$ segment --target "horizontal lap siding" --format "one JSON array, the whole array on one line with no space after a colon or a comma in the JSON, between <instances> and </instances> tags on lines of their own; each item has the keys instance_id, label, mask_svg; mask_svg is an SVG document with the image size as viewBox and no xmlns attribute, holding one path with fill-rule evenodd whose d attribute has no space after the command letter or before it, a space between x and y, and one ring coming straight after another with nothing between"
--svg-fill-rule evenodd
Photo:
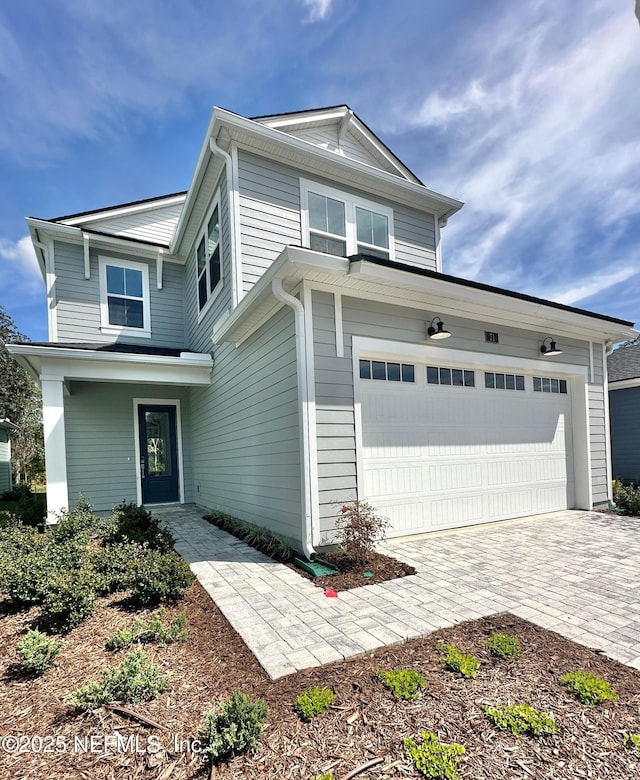
<instances>
[{"instance_id":1,"label":"horizontal lap siding","mask_svg":"<svg viewBox=\"0 0 640 780\"><path fill-rule=\"evenodd\" d=\"M590 440L593 501L594 505L608 501L608 496L607 452L606 445L606 426L604 402L604 386L592 384L588 388L589 415L590 425Z\"/></svg>"},{"instance_id":2,"label":"horizontal lap siding","mask_svg":"<svg viewBox=\"0 0 640 780\"><path fill-rule=\"evenodd\" d=\"M185 347L183 289L183 267L172 263L163 263L163 290L157 290L156 264L128 254L118 254L108 251L90 250L90 279L84 278L84 257L83 246L54 242L56 282L55 293L59 342L112 343L118 341L176 348ZM130 335L119 337L101 332L100 307L100 288L98 255L148 264L149 271L151 338L144 338Z\"/></svg>"},{"instance_id":3,"label":"horizontal lap siding","mask_svg":"<svg viewBox=\"0 0 640 780\"><path fill-rule=\"evenodd\" d=\"M197 503L264 526L297 544L300 540L302 516L300 445L294 317L290 308L283 308L238 348L229 344L217 345L212 387L192 390L193 417L197 422L192 431L194 451L196 498Z\"/></svg>"},{"instance_id":4,"label":"horizontal lap siding","mask_svg":"<svg viewBox=\"0 0 640 780\"><path fill-rule=\"evenodd\" d=\"M188 431L190 427L189 404L189 390L185 388L128 384L72 382L70 395L65 398L65 421L69 501L74 506L82 493L97 511L107 510L122 501L136 501L136 476L134 398L178 399L181 403L183 443L185 502L193 501L190 451Z\"/></svg>"},{"instance_id":5,"label":"horizontal lap siding","mask_svg":"<svg viewBox=\"0 0 640 780\"><path fill-rule=\"evenodd\" d=\"M613 477L638 481L640 480L640 387L615 390L609 393L609 400L611 427L611 439L613 470Z\"/></svg>"},{"instance_id":6,"label":"horizontal lap siding","mask_svg":"<svg viewBox=\"0 0 640 780\"><path fill-rule=\"evenodd\" d=\"M301 245L300 192L298 176L294 170L277 163L240 150L238 158L241 238L244 292L248 292L265 271L278 256L286 245Z\"/></svg>"},{"instance_id":7,"label":"horizontal lap siding","mask_svg":"<svg viewBox=\"0 0 640 780\"><path fill-rule=\"evenodd\" d=\"M182 203L179 203L146 211L139 211L134 213L106 219L83 223L83 227L124 237L134 238L154 243L170 245L182 208Z\"/></svg>"}]
</instances>

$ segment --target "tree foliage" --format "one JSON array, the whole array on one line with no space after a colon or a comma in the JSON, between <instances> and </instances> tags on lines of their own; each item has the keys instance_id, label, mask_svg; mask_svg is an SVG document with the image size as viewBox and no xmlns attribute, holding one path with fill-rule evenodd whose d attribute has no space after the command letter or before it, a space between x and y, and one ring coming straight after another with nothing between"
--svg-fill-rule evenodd
<instances>
[{"instance_id":1,"label":"tree foliage","mask_svg":"<svg viewBox=\"0 0 640 780\"><path fill-rule=\"evenodd\" d=\"M28 342L29 338L20 332L2 306L0 306L0 419L8 419L17 427L12 433L12 464L16 482L28 481L35 478L44 472L43 438L42 426L41 397L39 390L34 382L13 358L6 347L6 343Z\"/></svg>"}]
</instances>

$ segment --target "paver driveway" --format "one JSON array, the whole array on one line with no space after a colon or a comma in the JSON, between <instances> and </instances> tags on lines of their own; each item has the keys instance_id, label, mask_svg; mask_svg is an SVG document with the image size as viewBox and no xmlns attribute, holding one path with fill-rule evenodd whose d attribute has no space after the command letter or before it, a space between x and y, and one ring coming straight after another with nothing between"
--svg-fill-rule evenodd
<instances>
[{"instance_id":1,"label":"paver driveway","mask_svg":"<svg viewBox=\"0 0 640 780\"><path fill-rule=\"evenodd\" d=\"M506 610L592 648L599 648L611 657L640 669L640 524L636 521L592 512L568 511L388 542L382 550L414 566L419 572L414 576L340 593L338 598L328 598L312 583L202 520L195 506L157 511L170 524L177 539L176 548L188 561L200 581L272 678L417 636L466 620Z\"/></svg>"}]
</instances>

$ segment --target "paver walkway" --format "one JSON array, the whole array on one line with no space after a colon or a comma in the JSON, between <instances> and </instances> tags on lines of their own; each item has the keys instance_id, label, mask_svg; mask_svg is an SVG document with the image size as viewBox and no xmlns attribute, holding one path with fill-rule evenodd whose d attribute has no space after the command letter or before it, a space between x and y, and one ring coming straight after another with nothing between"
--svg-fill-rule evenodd
<instances>
[{"instance_id":1,"label":"paver walkway","mask_svg":"<svg viewBox=\"0 0 640 780\"><path fill-rule=\"evenodd\" d=\"M154 511L170 524L177 539L176 550L185 558L208 593L272 678L344 658L471 619L506 610L585 645L603 650L608 656L640 669L640 527L637 521L592 512L567 511L386 543L381 550L416 567L417 575L340 593L338 598L327 598L323 591L287 567L277 563L201 519L200 511L189 506Z\"/></svg>"}]
</instances>

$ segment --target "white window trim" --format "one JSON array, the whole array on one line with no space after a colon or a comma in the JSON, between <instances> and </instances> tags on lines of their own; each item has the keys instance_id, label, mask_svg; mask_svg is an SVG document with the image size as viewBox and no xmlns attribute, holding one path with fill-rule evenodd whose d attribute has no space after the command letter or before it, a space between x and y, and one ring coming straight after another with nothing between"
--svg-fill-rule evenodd
<instances>
[{"instance_id":1,"label":"white window trim","mask_svg":"<svg viewBox=\"0 0 640 780\"><path fill-rule=\"evenodd\" d=\"M225 264L222 249L222 214L220 196L220 191L218 188L203 221L196 235L193 247L193 259L195 271L195 306L198 313L197 322L200 323L211 307L216 299L220 294L224 286L225 278L224 268ZM204 306L200 310L199 299L199 285L200 275L198 271L197 250L200 243L204 238L207 247L208 237L208 223L217 205L218 209L220 230L218 245L220 249L220 279L213 291L211 291ZM209 285L208 274L209 276L209 257L207 256L205 262L205 273L207 276L207 284Z\"/></svg>"},{"instance_id":2,"label":"white window trim","mask_svg":"<svg viewBox=\"0 0 640 780\"><path fill-rule=\"evenodd\" d=\"M150 293L149 278L149 264L105 256L99 256L100 300L101 326L101 332L110 335L127 335L147 338L151 337ZM143 299L143 328L137 328L113 325L109 321L106 269L107 265L140 271L142 275Z\"/></svg>"},{"instance_id":3,"label":"white window trim","mask_svg":"<svg viewBox=\"0 0 640 780\"><path fill-rule=\"evenodd\" d=\"M389 244L388 251L390 261L395 259L393 210L377 202L368 200L344 191L334 189L325 185L301 178L300 182L301 198L301 219L303 243L308 249L310 245L310 231L308 207L308 197L310 191L345 203L346 235L346 256L358 254L355 210L356 206L387 216L389 232Z\"/></svg>"}]
</instances>

